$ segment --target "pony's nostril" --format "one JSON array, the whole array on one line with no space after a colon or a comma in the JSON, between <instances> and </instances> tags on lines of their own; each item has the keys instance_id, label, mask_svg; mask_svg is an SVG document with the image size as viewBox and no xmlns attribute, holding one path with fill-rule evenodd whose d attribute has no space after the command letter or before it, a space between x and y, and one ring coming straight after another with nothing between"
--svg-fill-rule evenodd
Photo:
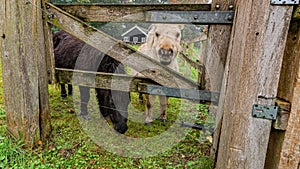
<instances>
[{"instance_id":1,"label":"pony's nostril","mask_svg":"<svg viewBox=\"0 0 300 169\"><path fill-rule=\"evenodd\" d=\"M170 56L173 55L173 50L171 49L159 49L159 51L158 51L160 55Z\"/></svg>"}]
</instances>

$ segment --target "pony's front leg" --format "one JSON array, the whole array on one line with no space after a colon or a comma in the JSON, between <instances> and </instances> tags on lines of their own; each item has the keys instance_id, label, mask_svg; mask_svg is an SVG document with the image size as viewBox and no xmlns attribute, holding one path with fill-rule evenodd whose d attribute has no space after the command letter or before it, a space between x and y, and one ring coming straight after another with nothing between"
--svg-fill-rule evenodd
<instances>
[{"instance_id":1,"label":"pony's front leg","mask_svg":"<svg viewBox=\"0 0 300 169\"><path fill-rule=\"evenodd\" d=\"M155 99L155 95L151 95L145 94L146 102L146 116L145 123L147 124L151 124L153 121L153 108Z\"/></svg>"},{"instance_id":2,"label":"pony's front leg","mask_svg":"<svg viewBox=\"0 0 300 169\"><path fill-rule=\"evenodd\" d=\"M79 86L80 94L80 108L81 112L77 114L79 115L77 116L82 116L84 119L89 120L90 120L90 117L88 113L88 109L87 107L90 97L90 89L89 87Z\"/></svg>"},{"instance_id":3,"label":"pony's front leg","mask_svg":"<svg viewBox=\"0 0 300 169\"><path fill-rule=\"evenodd\" d=\"M66 99L67 95L66 93L68 93L66 91L65 84L60 84L61 90L61 97L62 99Z\"/></svg>"},{"instance_id":4,"label":"pony's front leg","mask_svg":"<svg viewBox=\"0 0 300 169\"><path fill-rule=\"evenodd\" d=\"M167 114L168 97L164 96L159 96L160 100L160 113L161 111L160 119L164 122L166 122L167 118L166 116Z\"/></svg>"}]
</instances>

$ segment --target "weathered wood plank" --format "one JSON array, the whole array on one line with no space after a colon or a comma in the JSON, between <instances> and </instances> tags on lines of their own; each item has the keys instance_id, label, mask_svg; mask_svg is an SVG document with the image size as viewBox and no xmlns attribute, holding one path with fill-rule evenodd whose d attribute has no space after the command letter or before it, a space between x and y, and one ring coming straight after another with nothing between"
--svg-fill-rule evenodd
<instances>
[{"instance_id":1,"label":"weathered wood plank","mask_svg":"<svg viewBox=\"0 0 300 169\"><path fill-rule=\"evenodd\" d=\"M94 88L98 88L112 90L116 90L128 92L138 92L143 93L152 94L153 90L149 90L149 88L155 88L154 92L158 90L164 91L160 93L158 92L153 94L164 95L171 97L187 99L194 101L201 101L201 103L205 103L209 104L212 102L218 102L219 93L207 91L203 91L192 89L174 88L170 88L161 86L152 80L141 76L136 76L121 74L106 73L102 72L97 72L77 70L70 69L56 68L56 72L58 79L59 83L66 84L70 84L80 86L84 86Z\"/></svg>"},{"instance_id":2,"label":"weathered wood plank","mask_svg":"<svg viewBox=\"0 0 300 169\"><path fill-rule=\"evenodd\" d=\"M298 72L297 82L296 82L294 90L294 97L291 104L291 111L289 120L284 140L282 144L282 149L281 151L279 164L278 168L297 168L299 169L300 163L300 76L300 72Z\"/></svg>"},{"instance_id":3,"label":"weathered wood plank","mask_svg":"<svg viewBox=\"0 0 300 169\"><path fill-rule=\"evenodd\" d=\"M0 34L1 38L0 41L1 43L0 46L1 44L0 49L0 54L1 60L4 54L3 44L5 39L4 28L3 30L5 23L5 0L0 0L0 11L3 11L0 14L0 26L1 24L0 30Z\"/></svg>"},{"instance_id":4,"label":"weathered wood plank","mask_svg":"<svg viewBox=\"0 0 300 169\"><path fill-rule=\"evenodd\" d=\"M138 84L141 83L145 83L154 85L158 85L155 82L147 78L137 76L137 77L129 75L117 74L98 72L93 72L77 70L64 69L60 68L56 68L56 72L59 78L59 83L71 84L80 86L84 86L97 88L108 89L116 89L121 91L132 92L138 92Z\"/></svg>"},{"instance_id":5,"label":"weathered wood plank","mask_svg":"<svg viewBox=\"0 0 300 169\"><path fill-rule=\"evenodd\" d=\"M288 102L280 99L276 99L276 104L278 107L278 111L276 120L273 124L273 127L278 130L286 130L288 121L291 108L291 104Z\"/></svg>"},{"instance_id":6,"label":"weathered wood plank","mask_svg":"<svg viewBox=\"0 0 300 169\"><path fill-rule=\"evenodd\" d=\"M200 83L202 88L205 88L206 90L221 91L223 77L226 61L227 55L230 39L231 29L231 25L210 25L209 30L208 37L204 44L206 50L203 54L203 60L204 68L202 72L204 74L200 77L202 78ZM222 123L222 114L217 114L217 105L210 105L210 113L216 116L215 125L213 144L210 156L215 160L217 154L221 127ZM214 0L212 4L212 10L219 11L229 10L229 7L231 4L234 8L230 10L235 10L235 0Z\"/></svg>"},{"instance_id":7,"label":"weathered wood plank","mask_svg":"<svg viewBox=\"0 0 300 169\"><path fill-rule=\"evenodd\" d=\"M167 67L135 50L124 43L119 41L100 31L84 23L78 19L68 14L56 7L51 4L48 4L50 7L49 11L54 14L55 18L51 18L48 22L62 29L72 35L80 39L86 43L99 50L102 52L107 54L115 59L132 68L139 72L148 78L155 80L159 84L172 87L193 88L197 88L198 85L194 82Z\"/></svg>"},{"instance_id":8,"label":"weathered wood plank","mask_svg":"<svg viewBox=\"0 0 300 169\"><path fill-rule=\"evenodd\" d=\"M59 8L80 19L86 22L146 22L146 12L151 10L168 11L206 11L210 9L210 5L206 3L204 4L145 4L136 4L132 5L128 4L97 4L54 4Z\"/></svg>"},{"instance_id":9,"label":"weathered wood plank","mask_svg":"<svg viewBox=\"0 0 300 169\"><path fill-rule=\"evenodd\" d=\"M55 82L55 62L54 55L53 42L51 26L50 27L48 23L45 19L43 20L44 28L45 47L46 57L46 66L47 70L48 80L50 84L54 84ZM43 8L44 10L46 5L45 3L50 1L48 0L44 0L43 3ZM46 17L46 14L43 14L43 17Z\"/></svg>"},{"instance_id":10,"label":"weathered wood plank","mask_svg":"<svg viewBox=\"0 0 300 169\"><path fill-rule=\"evenodd\" d=\"M299 168L300 158L300 150L299 148L300 144L299 127L300 121L299 110L300 112L299 103L300 93L299 87L300 83L299 83L300 49L300 24L298 19L292 21L290 27L287 41L282 65L280 79L277 96L290 104L290 111L288 115L288 121L289 122L285 123L286 128L286 132L280 132L276 130L272 130L268 150L266 164L266 169L281 168ZM293 11L297 13L297 10Z\"/></svg>"},{"instance_id":11,"label":"weathered wood plank","mask_svg":"<svg viewBox=\"0 0 300 169\"><path fill-rule=\"evenodd\" d=\"M226 64L222 90L221 93L220 103L218 109L218 114L223 114L221 133L216 168L236 168L259 169L264 168L269 137L271 126L271 121L263 119L253 118L251 115L253 104L274 105L274 99L259 99L259 96L274 97L276 96L282 58L292 11L292 6L271 6L269 0L263 0L243 1L237 0L235 9L236 13L233 28Z\"/></svg>"},{"instance_id":12,"label":"weathered wood plank","mask_svg":"<svg viewBox=\"0 0 300 169\"><path fill-rule=\"evenodd\" d=\"M48 131L41 131L41 125L48 125L50 122L50 118L44 118L49 112L48 102L47 83L44 83L45 77L47 77L44 65L45 57L44 45L39 45L44 43L42 16L42 11L35 6L41 6L41 1L32 1L31 4L24 0L7 0L4 1L5 7L4 14L5 12L5 24L3 28L5 36L2 45L5 55L2 59L3 79L4 95L6 111L7 128L12 134L18 138L22 136L27 146L32 146L37 144L38 140L47 135ZM41 120L46 120L42 122Z\"/></svg>"},{"instance_id":13,"label":"weathered wood plank","mask_svg":"<svg viewBox=\"0 0 300 169\"><path fill-rule=\"evenodd\" d=\"M294 86L290 84L293 84L297 76L298 75L294 71L298 69L298 62L299 58L297 57L299 52L299 48L300 47L295 44L299 44L299 25L300 25L299 21L296 21L291 24L290 32L288 36L288 40L286 45L287 49L285 50L284 59L282 65L282 69L279 84L278 95L277 93L278 98L288 101L291 101L293 97L293 90Z\"/></svg>"},{"instance_id":14,"label":"weathered wood plank","mask_svg":"<svg viewBox=\"0 0 300 169\"><path fill-rule=\"evenodd\" d=\"M114 2L100 2L102 1L91 3L93 4L108 5L124 5L128 4L141 5L141 6L146 5L155 5L159 4L160 5L177 4L211 4L211 0L169 0L166 2L154 2L148 1L138 2L130 0L122 0L124 1ZM54 4L91 4L90 2L78 1L80 2L73 2L69 3L61 2L61 0L52 0L50 1Z\"/></svg>"},{"instance_id":15,"label":"weathered wood plank","mask_svg":"<svg viewBox=\"0 0 300 169\"><path fill-rule=\"evenodd\" d=\"M290 77L295 79L293 83L290 84L286 83L286 87L291 85L295 87L292 90L294 94L289 94L293 97L288 98L291 104L291 111L290 113L284 140L282 144L282 148L280 156L279 164L279 168L299 168L300 160L300 130L300 70L300 25L299 21L295 21L297 22L293 22L290 28L290 34L285 53L285 56L293 59L293 61L289 64L293 64L291 72L292 73ZM285 69L289 69L290 66L286 66ZM287 74L282 74L283 75L285 76ZM283 71L287 73L289 72ZM291 53L289 52L294 51Z\"/></svg>"}]
</instances>

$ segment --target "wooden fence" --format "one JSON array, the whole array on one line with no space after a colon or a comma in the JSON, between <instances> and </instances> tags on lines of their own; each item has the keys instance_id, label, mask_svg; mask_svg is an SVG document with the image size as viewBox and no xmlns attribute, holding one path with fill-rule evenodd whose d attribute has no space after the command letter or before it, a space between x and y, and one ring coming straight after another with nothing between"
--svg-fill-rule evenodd
<instances>
[{"instance_id":1,"label":"wooden fence","mask_svg":"<svg viewBox=\"0 0 300 169\"><path fill-rule=\"evenodd\" d=\"M152 71L144 72L144 75L159 84L171 87L189 88L194 89L199 86L194 82L183 77L179 74L161 66L146 57L142 54L81 21L119 22L121 17L126 22L138 21L139 22L148 21L149 11L157 10L162 11L234 11L233 25L214 24L210 26L207 44L206 56L204 57L206 89L213 91L221 91L220 99L216 111L216 127L211 155L216 160L216 168L243 168L247 169L270 168L299 168L300 156L300 128L299 124L300 118L299 41L299 13L293 5L281 5L271 4L269 0L213 0L211 4L206 0L199 0L189 4L147 5L54 5L46 1L8 0L0 0L0 17L1 50L5 96L7 127L10 132L17 137L23 137L29 146L36 145L39 139L45 139L51 130L47 86L49 79L53 79L54 70L52 40L51 32L48 22L79 38L88 44L111 56L129 66L138 70L145 69L146 65ZM252 116L253 104L260 104L266 106L275 105L276 97L282 100L278 105L287 105L282 113L272 128L272 120L257 118ZM105 41L105 45L99 45L97 41ZM119 78L126 80L126 76ZM142 81L146 79L136 79Z\"/></svg>"}]
</instances>

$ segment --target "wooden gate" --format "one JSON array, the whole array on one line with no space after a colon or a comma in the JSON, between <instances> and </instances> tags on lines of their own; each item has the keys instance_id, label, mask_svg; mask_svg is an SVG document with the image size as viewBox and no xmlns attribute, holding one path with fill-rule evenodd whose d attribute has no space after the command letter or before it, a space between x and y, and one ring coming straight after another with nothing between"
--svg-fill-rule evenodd
<instances>
[{"instance_id":1,"label":"wooden gate","mask_svg":"<svg viewBox=\"0 0 300 169\"><path fill-rule=\"evenodd\" d=\"M29 144L35 144L40 137L46 137L50 129L47 89L47 74L53 77L53 56L51 32L46 22L50 23L77 37L83 41L127 65L138 70L143 66L155 67L163 72L152 71L144 72L145 76L162 85L173 87L196 89L198 85L176 73L157 64L138 52L77 19L88 21L114 22L121 18L128 22L135 21L149 21L148 15L152 16L150 11L234 11L234 16L226 18L233 21L233 25L214 24L210 26L207 44L207 53L204 62L206 69L206 83L212 85L206 85L206 89L217 91L222 90L216 113L216 125L212 155L216 161L216 168L294 168L299 168L300 154L299 145L300 140L292 135L299 136L299 90L299 30L298 21L293 22L288 37L289 25L292 17L293 5L279 5L269 0L253 0L249 1L233 0L216 0L212 2L207 0L188 1L184 4L160 5L70 5L54 5L45 1L21 1L1 0L1 21L4 26L0 29L2 37L1 50L3 66L3 76L8 129L16 136L20 138L20 130ZM260 104L266 106L275 105L276 96L289 102L291 109L290 118L285 132L271 131L272 120L255 118L251 114L254 104ZM17 104L13 99L17 97L22 99ZM105 45L99 45L97 41L106 41ZM291 67L286 65L290 60L294 61ZM286 45L287 38L294 43ZM42 23L41 17L48 18ZM173 83L170 77L178 82ZM45 45L37 44L44 41ZM287 75L293 75L286 80ZM174 85L180 81L180 86ZM199 17L192 17L196 21ZM30 39L37 39L36 43ZM283 57L284 59L282 69L281 68ZM37 50L35 46L41 46ZM48 70L44 69L48 64ZM288 84L288 89L284 88ZM16 24L17 19L20 23ZM124 17L128 15L133 17Z\"/></svg>"}]
</instances>

